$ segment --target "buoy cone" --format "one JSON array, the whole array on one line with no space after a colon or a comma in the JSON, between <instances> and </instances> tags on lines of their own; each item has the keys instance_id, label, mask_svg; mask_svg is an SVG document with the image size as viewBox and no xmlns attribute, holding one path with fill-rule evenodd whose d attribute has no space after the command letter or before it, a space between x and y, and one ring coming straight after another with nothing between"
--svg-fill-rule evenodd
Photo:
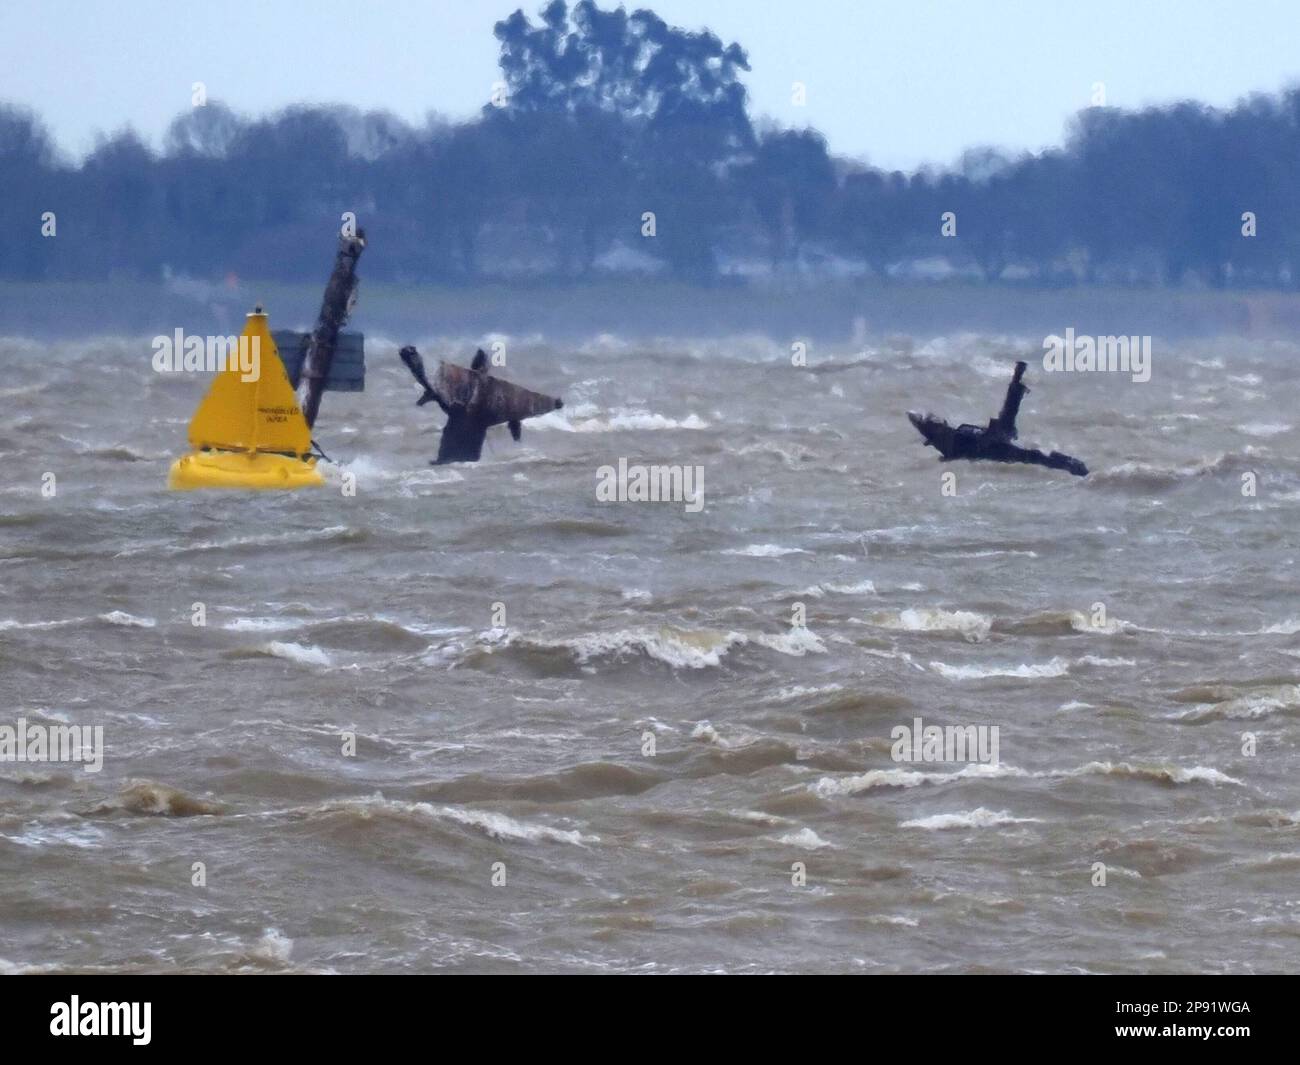
<instances>
[{"instance_id":1,"label":"buoy cone","mask_svg":"<svg viewBox=\"0 0 1300 1065\"><path fill-rule=\"evenodd\" d=\"M219 370L208 392L192 417L187 436L193 450L172 463L167 487L178 490L209 488L280 489L322 485L324 480L312 456L310 432L271 335L266 314L259 307L248 316L237 351L228 352L227 365Z\"/></svg>"}]
</instances>

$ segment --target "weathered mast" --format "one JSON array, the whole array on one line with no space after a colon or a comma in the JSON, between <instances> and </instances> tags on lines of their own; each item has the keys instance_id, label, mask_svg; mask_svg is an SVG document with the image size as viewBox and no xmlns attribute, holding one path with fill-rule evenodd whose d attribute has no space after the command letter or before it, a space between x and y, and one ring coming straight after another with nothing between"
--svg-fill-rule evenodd
<instances>
[{"instance_id":1,"label":"weathered mast","mask_svg":"<svg viewBox=\"0 0 1300 1065\"><path fill-rule=\"evenodd\" d=\"M359 280L356 275L357 262L366 245L364 231L358 228L353 236L341 235L335 263L327 285L318 319L310 339L301 374L304 390L301 407L308 426L314 425L334 355L339 333L355 305Z\"/></svg>"}]
</instances>

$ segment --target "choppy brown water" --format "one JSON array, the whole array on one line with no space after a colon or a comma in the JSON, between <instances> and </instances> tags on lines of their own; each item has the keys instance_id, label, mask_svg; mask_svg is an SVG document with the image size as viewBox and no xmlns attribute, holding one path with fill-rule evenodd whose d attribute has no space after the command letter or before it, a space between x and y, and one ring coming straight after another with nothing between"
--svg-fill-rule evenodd
<instances>
[{"instance_id":1,"label":"choppy brown water","mask_svg":"<svg viewBox=\"0 0 1300 1065\"><path fill-rule=\"evenodd\" d=\"M1022 438L1080 454L1096 472L1085 482L1040 469L937 464L902 416L912 406L979 421L997 410L1011 359L1038 344L962 337L814 354L810 369L792 369L783 348L745 341L639 347L607 340L576 352L514 343L507 377L566 396L566 409L514 442L498 429L480 466L430 470L440 417L418 409L393 345L373 344L368 392L327 398L318 436L359 488L261 496L165 493L162 486L204 382L152 374L148 341L0 342L0 722L103 724L105 767L0 764L0 967L11 970L172 971L1270 971L1296 968L1300 855L1300 600L1296 594L1300 472L1296 346L1225 341L1157 347L1153 380L1030 372ZM596 467L619 460L704 465L706 508L595 501ZM999 726L1000 765L895 764L889 732L919 715L928 723ZM940 494L942 471L957 473L956 497ZM341 755L343 731L357 733L356 757ZM40 496L44 472L57 474L57 496ZM796 602L806 604L806 630L789 625ZM205 863L207 886L191 885L193 862Z\"/></svg>"}]
</instances>

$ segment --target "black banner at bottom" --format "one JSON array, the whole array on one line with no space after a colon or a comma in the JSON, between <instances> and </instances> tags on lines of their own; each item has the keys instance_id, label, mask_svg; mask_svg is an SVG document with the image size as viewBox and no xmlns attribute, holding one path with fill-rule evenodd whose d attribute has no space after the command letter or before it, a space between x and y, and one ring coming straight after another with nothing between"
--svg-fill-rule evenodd
<instances>
[{"instance_id":1,"label":"black banner at bottom","mask_svg":"<svg viewBox=\"0 0 1300 1065\"><path fill-rule=\"evenodd\" d=\"M534 1050L606 1033L653 1044L655 1030L667 1026L663 1051L677 1053L725 1038L721 1029L699 1021L702 996L727 1013L726 1001L740 995L743 1007L725 1027L749 1017L765 1017L753 1034L797 1047L870 1018L869 1029L891 1030L900 1038L997 1040L998 1047L1085 1049L1175 1043L1182 1054L1193 1043L1216 1051L1282 1049L1293 1023L1295 986L1290 977L859 976L868 983L826 999L824 985L815 989L788 978L749 980L742 985L683 988L670 982L606 985L607 1003L598 988L518 986L459 982L427 976L285 976L17 976L3 981L0 1011L5 1051L66 1049L97 1053L109 1042L129 1052L290 1048L297 1054L318 1049L334 1054L464 1036L472 1030L497 1047L515 1033ZM837 1018L834 1002L847 1006L860 996L850 1013Z\"/></svg>"}]
</instances>

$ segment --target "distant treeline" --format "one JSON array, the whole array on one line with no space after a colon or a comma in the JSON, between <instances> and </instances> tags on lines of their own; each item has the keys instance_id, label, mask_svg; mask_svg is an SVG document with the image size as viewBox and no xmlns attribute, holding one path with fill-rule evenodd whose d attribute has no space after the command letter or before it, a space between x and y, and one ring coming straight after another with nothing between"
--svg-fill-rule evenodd
<instances>
[{"instance_id":1,"label":"distant treeline","mask_svg":"<svg viewBox=\"0 0 1300 1065\"><path fill-rule=\"evenodd\" d=\"M534 24L520 11L494 26L501 53L501 87L479 116L458 124L431 118L421 127L343 107L294 107L264 119L245 119L216 101L195 107L172 122L159 155L129 129L104 140L79 166L64 163L37 116L0 104L0 277L19 280L243 276L284 280L319 280L344 212L353 212L375 247L364 272L374 279L473 283L496 276L580 281L607 271L647 270L702 284L758 274L915 276L946 267L994 281L1294 287L1300 280L1300 92L1250 97L1228 112L1193 103L1135 112L1093 107L1075 116L1064 148L1012 159L993 149L971 150L950 171L886 172L832 155L818 132L768 127L750 118L742 75L750 69L745 51L710 34L672 28L650 11L603 11L587 0L570 7L555 0Z\"/></svg>"}]
</instances>

